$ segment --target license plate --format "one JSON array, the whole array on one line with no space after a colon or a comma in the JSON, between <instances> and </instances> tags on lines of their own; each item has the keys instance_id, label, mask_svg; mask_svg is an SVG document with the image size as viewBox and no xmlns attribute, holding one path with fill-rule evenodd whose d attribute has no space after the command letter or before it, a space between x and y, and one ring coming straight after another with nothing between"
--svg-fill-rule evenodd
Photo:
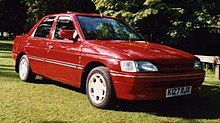
<instances>
[{"instance_id":1,"label":"license plate","mask_svg":"<svg viewBox=\"0 0 220 123\"><path fill-rule=\"evenodd\" d=\"M192 88L192 86L184 86L186 87L182 87L170 88L166 89L166 98L178 96L188 95L191 94Z\"/></svg>"}]
</instances>

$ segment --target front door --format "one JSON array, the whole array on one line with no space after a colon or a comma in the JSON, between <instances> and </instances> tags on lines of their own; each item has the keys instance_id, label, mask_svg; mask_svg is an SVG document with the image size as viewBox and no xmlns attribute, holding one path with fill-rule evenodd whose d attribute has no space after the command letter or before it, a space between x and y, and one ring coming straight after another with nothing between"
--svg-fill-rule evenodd
<instances>
[{"instance_id":1,"label":"front door","mask_svg":"<svg viewBox=\"0 0 220 123\"><path fill-rule=\"evenodd\" d=\"M54 33L51 41L47 43L48 50L47 54L46 67L46 71L48 76L55 77L56 80L62 81L72 85L79 86L79 70L80 72L82 68L83 67L79 65L80 53L80 47L82 42L80 41L75 41L61 38L59 34L61 29L70 30L74 31L75 30L73 22L71 18L71 17L66 16L62 16L58 18Z\"/></svg>"}]
</instances>

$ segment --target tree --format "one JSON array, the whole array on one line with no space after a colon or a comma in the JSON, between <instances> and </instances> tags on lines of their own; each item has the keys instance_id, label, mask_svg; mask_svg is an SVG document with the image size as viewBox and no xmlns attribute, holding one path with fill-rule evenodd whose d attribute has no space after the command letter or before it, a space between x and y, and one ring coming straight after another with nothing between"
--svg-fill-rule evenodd
<instances>
[{"instance_id":1,"label":"tree","mask_svg":"<svg viewBox=\"0 0 220 123\"><path fill-rule=\"evenodd\" d=\"M14 33L14 35L19 34L21 34L23 32L22 27L24 25L25 21L25 9L23 9L24 7L20 2L19 0L0 0L0 31L4 32L8 32L9 34Z\"/></svg>"},{"instance_id":2,"label":"tree","mask_svg":"<svg viewBox=\"0 0 220 123\"><path fill-rule=\"evenodd\" d=\"M41 0L22 0L23 3L25 3L28 9L27 14L29 16L27 20L26 29L27 32L39 19L48 14L58 13L70 11L81 12L95 12L95 7L93 3L89 0L83 0L83 2L78 0Z\"/></svg>"},{"instance_id":3,"label":"tree","mask_svg":"<svg viewBox=\"0 0 220 123\"><path fill-rule=\"evenodd\" d=\"M39 19L40 18L45 14L47 2L51 1L49 0L42 0L44 1L40 0L22 0L23 3L28 7L27 11L27 15L29 16L27 19L27 23L25 28L29 28L28 29L36 23Z\"/></svg>"},{"instance_id":4,"label":"tree","mask_svg":"<svg viewBox=\"0 0 220 123\"><path fill-rule=\"evenodd\" d=\"M128 0L124 1L118 0L93 0L96 6L96 9L100 11L103 15L109 15L121 18L137 28L144 34L150 35L155 40L161 43L175 43L175 41L189 37L190 33L194 30L199 28L214 27L218 27L217 23L220 21L220 1L212 0L170 0Z\"/></svg>"}]
</instances>

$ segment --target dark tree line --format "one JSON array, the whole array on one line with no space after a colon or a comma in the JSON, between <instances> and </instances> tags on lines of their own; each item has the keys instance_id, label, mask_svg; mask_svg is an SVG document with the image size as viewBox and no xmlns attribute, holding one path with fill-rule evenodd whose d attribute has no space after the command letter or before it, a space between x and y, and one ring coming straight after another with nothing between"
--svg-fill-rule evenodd
<instances>
[{"instance_id":1,"label":"dark tree line","mask_svg":"<svg viewBox=\"0 0 220 123\"><path fill-rule=\"evenodd\" d=\"M23 25L25 24L25 20L27 15L26 14L25 7L24 5L19 2L21 1L15 0L0 0L0 36L4 35L3 34L3 32L7 32L12 35L21 34L23 31Z\"/></svg>"},{"instance_id":2,"label":"dark tree line","mask_svg":"<svg viewBox=\"0 0 220 123\"><path fill-rule=\"evenodd\" d=\"M27 30L35 24L39 19L45 15L49 14L65 12L70 11L81 12L94 13L95 11L95 7L94 3L90 0L53 0L22 0L22 4L23 3L26 5L27 9L27 16L28 14L27 23L28 23L25 28L25 30Z\"/></svg>"},{"instance_id":3,"label":"dark tree line","mask_svg":"<svg viewBox=\"0 0 220 123\"><path fill-rule=\"evenodd\" d=\"M0 0L0 37L3 32L7 32L10 34L16 35L28 32L31 27L42 17L45 15L50 14L64 12L71 11L92 13L96 12L95 7L95 6L92 1L88 0L37 0Z\"/></svg>"}]
</instances>

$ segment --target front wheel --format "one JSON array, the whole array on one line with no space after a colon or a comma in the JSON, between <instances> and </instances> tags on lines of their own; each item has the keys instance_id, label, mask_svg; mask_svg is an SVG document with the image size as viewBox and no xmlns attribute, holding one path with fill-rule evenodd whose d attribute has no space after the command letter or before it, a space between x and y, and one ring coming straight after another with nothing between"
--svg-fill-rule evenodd
<instances>
[{"instance_id":1,"label":"front wheel","mask_svg":"<svg viewBox=\"0 0 220 123\"><path fill-rule=\"evenodd\" d=\"M107 68L105 67L96 67L90 72L87 78L86 87L86 93L89 100L92 105L98 108L104 109L109 108L115 104L115 94L114 87L113 87L111 78Z\"/></svg>"},{"instance_id":2,"label":"front wheel","mask_svg":"<svg viewBox=\"0 0 220 123\"><path fill-rule=\"evenodd\" d=\"M36 76L32 71L30 67L28 59L26 55L23 55L20 60L19 63L19 75L21 80L27 82L29 82L34 80Z\"/></svg>"}]
</instances>

